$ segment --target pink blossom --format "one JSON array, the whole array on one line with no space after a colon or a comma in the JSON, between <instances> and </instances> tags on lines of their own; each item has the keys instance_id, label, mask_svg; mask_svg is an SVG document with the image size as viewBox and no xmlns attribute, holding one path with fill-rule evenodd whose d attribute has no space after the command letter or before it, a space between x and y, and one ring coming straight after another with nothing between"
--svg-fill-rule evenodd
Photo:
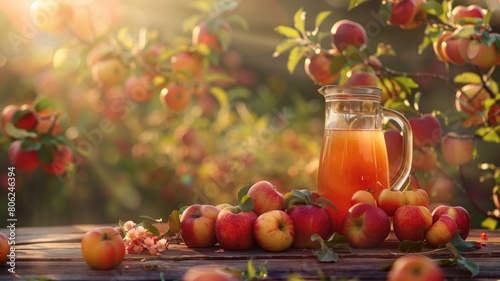
<instances>
[{"instance_id":1,"label":"pink blossom","mask_svg":"<svg viewBox=\"0 0 500 281\"><path fill-rule=\"evenodd\" d=\"M135 228L136 224L132 221L128 221L124 223L123 227L126 232L127 232Z\"/></svg>"}]
</instances>

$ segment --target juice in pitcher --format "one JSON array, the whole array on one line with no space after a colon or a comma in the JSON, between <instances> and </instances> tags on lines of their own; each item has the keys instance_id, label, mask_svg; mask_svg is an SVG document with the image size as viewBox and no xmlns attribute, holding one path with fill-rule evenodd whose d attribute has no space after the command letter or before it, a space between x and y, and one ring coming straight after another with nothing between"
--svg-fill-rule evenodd
<instances>
[{"instance_id":1,"label":"juice in pitcher","mask_svg":"<svg viewBox=\"0 0 500 281\"><path fill-rule=\"evenodd\" d=\"M318 173L318 190L320 194L333 202L338 207L338 212L329 207L333 222L333 227L332 232L341 232L342 221L351 206L351 198L354 193L359 190L370 190L376 198L382 189L390 187L388 160L384 137L382 130L342 129L326 129L324 135Z\"/></svg>"}]
</instances>

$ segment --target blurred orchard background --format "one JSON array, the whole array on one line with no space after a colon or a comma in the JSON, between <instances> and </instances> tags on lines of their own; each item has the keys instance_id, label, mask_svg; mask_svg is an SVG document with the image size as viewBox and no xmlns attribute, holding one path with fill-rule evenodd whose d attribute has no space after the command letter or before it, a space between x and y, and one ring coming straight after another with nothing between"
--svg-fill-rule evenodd
<instances>
[{"instance_id":1,"label":"blurred orchard background","mask_svg":"<svg viewBox=\"0 0 500 281\"><path fill-rule=\"evenodd\" d=\"M317 92L319 87L305 73L302 60L292 74L287 69L288 55L273 56L276 47L284 38L274 30L279 25L292 26L295 13L301 8L307 12L306 27L314 29L314 16L323 11L331 11L321 26L327 31L339 19L349 19L370 27L367 48L376 49L379 42L389 43L398 55L379 58L385 66L410 72L444 73L445 66L429 47L421 55L416 51L423 38L424 27L407 30L388 25L378 17L379 1L370 1L348 11L349 0L265 0L220 1L152 0L115 0L35 1L41 5L33 9L32 0L0 1L0 108L15 105L46 119L44 127L25 132L4 128L0 140L0 206L7 206L9 149L15 138L26 139L24 146L37 152L38 165L29 171L16 170L16 214L19 226L29 226L116 222L120 219L136 219L141 215L166 218L171 211L193 203L237 203L235 194L239 188L262 179L271 181L283 192L299 188L316 189L318 159L320 152L324 122L324 99ZM457 168L436 164L436 169L413 172L425 179L418 185L429 192L432 202L465 206L472 215L475 227L481 227L489 211L495 210L491 192L496 183L490 179L481 182L480 178L490 171L477 168L481 162L500 166L498 143L480 141L475 159L462 166L468 193L457 175ZM416 78L421 94L419 109L421 113L442 112L446 114L455 111L455 90L439 80ZM192 41L193 29L208 18L225 20L231 27L220 33L222 47L212 49ZM453 5L479 5L492 11L490 24L493 30L500 30L500 2L496 1L455 1ZM63 146L71 151L71 161L61 160L57 169L45 167L61 154ZM200 56L195 61L201 62L202 69L198 71L191 60L181 57L194 52ZM175 100L165 101L166 88L177 96ZM447 181L437 183L435 174L446 174ZM459 133L474 134L471 128L460 128ZM0 214L7 217L7 207L1 207ZM442 121L444 133L451 130ZM177 67L174 57L185 64Z\"/></svg>"}]
</instances>

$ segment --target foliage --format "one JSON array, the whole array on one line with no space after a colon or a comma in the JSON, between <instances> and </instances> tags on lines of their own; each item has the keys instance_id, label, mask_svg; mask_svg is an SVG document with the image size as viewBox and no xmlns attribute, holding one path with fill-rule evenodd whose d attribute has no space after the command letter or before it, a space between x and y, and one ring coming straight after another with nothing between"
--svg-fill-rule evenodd
<instances>
[{"instance_id":1,"label":"foliage","mask_svg":"<svg viewBox=\"0 0 500 281\"><path fill-rule=\"evenodd\" d=\"M492 77L499 62L500 36L492 30L490 24L492 12L486 9L480 8L481 17L466 16L455 19L456 10L465 7L454 5L452 1L420 1L414 14L408 14L405 24L395 24L391 23L395 3L384 1L379 5L379 20L389 26L400 27L408 34L415 34L417 30L423 30L422 41L418 47L418 54L432 48L438 61L444 65L438 72L409 72L389 67L382 60L398 56L394 46L381 42L373 42L373 38L366 38L366 32L363 26L359 25L359 31L351 25L350 34L335 33L334 28L344 20L338 18L330 33L322 24L331 15L331 11L320 11L313 19L314 25L310 30L306 29L306 11L301 8L296 11L291 25L280 25L274 30L285 38L275 48L274 56L278 57L288 52L287 68L290 73L294 72L300 62L304 61L304 68L311 79L319 85L333 82L342 85L355 85L376 86L382 88L382 102L384 106L401 112L409 119L430 114L439 119L443 130L443 136L448 132L454 132L474 138L476 147L470 156L477 161L483 156L477 153L480 146L497 148L500 143L499 133L500 129L500 95L497 83ZM439 179L446 178L455 188L465 194L473 206L486 217L482 225L494 229L497 224L491 222L498 221L498 210L488 210L474 199L473 183L465 179L463 169L471 167L470 162L457 165L447 163L447 159L440 152L440 145L426 152L438 159L430 168L416 166L412 168L412 188L425 188L439 202L444 198L437 194L451 191L442 191L444 184L438 183ZM428 113L422 111L419 105L422 99L431 98L434 93L422 91L418 81L424 77L444 82L456 96L454 103L445 110L434 110ZM492 170L486 176L481 176L481 184L490 184L498 173L498 167L493 163L479 163L480 170ZM320 64L315 65L313 60L318 58L318 54L326 54L330 68ZM370 0L350 0L348 11L361 6ZM483 47L481 56L472 56L481 43ZM340 48L334 40L344 40L348 46ZM414 155L422 155L421 148L417 146L414 150ZM457 45L455 54L445 48L446 44L451 51L453 43ZM481 57L490 60L487 64L477 60ZM478 91L466 93L475 84ZM388 130L393 125L389 123L385 125ZM491 49L491 57L485 51ZM348 42L357 39L359 42Z\"/></svg>"}]
</instances>

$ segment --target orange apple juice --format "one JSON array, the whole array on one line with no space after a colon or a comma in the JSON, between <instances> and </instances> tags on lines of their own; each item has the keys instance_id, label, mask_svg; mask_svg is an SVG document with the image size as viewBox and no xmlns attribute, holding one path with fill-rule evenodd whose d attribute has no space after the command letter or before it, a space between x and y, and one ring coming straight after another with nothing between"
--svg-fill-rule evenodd
<instances>
[{"instance_id":1,"label":"orange apple juice","mask_svg":"<svg viewBox=\"0 0 500 281\"><path fill-rule=\"evenodd\" d=\"M382 188L389 188L389 175L388 160L384 137L382 130L327 130L324 135L323 144L320 158L318 174L318 190L320 194L333 202L338 207L338 212L329 207L333 220L333 227L332 231L340 233L343 219L351 205L350 201L352 196L356 191L371 189L376 199Z\"/></svg>"}]
</instances>

